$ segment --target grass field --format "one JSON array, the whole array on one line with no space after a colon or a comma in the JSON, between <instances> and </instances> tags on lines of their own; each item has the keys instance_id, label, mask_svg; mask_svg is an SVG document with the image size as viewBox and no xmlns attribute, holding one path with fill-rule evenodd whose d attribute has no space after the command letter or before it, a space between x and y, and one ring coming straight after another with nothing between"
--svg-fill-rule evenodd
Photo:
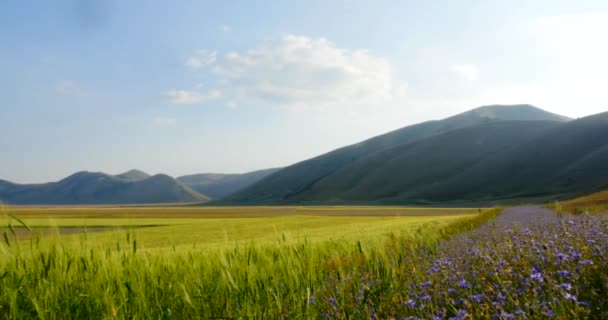
<instances>
[{"instance_id":1,"label":"grass field","mask_svg":"<svg viewBox=\"0 0 608 320\"><path fill-rule=\"evenodd\" d=\"M343 277L352 277L364 267L371 267L383 277L390 275L392 260L422 246L433 246L439 239L457 231L470 229L487 219L488 214L480 215L478 209L429 209L389 207L322 207L192 208L37 208L23 207L6 209L0 225L9 226L3 230L4 242L0 247L0 317L65 319L96 318L173 318L180 319L221 317L234 318L319 318L323 312L314 308L311 299L336 273ZM18 240L18 233L27 232L21 224L36 228L55 228L55 232L30 236L29 240ZM108 228L100 232L72 233L62 234L66 227ZM402 249L396 257L390 252L398 247Z\"/></svg>"},{"instance_id":2,"label":"grass field","mask_svg":"<svg viewBox=\"0 0 608 320\"><path fill-rule=\"evenodd\" d=\"M608 213L608 191L603 191L580 197L556 203L553 203L547 206L559 211L564 211L572 213L582 213L586 212L593 213Z\"/></svg>"},{"instance_id":3,"label":"grass field","mask_svg":"<svg viewBox=\"0 0 608 320\"><path fill-rule=\"evenodd\" d=\"M474 209L432 209L385 207L239 207L193 208L52 208L12 208L11 212L35 230L30 232L23 229L19 230L21 237L31 237L42 228L53 228L52 232L46 231L46 234L68 233L72 234L76 226L78 231L91 230L87 235L87 239L98 245L114 245L116 238L125 233L125 228L135 235L140 242L140 248L185 247L211 248L228 247L240 244L252 244L259 245L276 242L319 241L331 240L340 241L369 241L383 235L391 234L404 235L424 231L429 232L446 225L455 220L464 218L479 213ZM80 244L81 238L73 235L63 235L64 243L76 241ZM9 217L0 218L0 226L9 224Z\"/></svg>"},{"instance_id":4,"label":"grass field","mask_svg":"<svg viewBox=\"0 0 608 320\"><path fill-rule=\"evenodd\" d=\"M4 241L0 245L0 319L393 319L605 319L608 315L605 298L608 294L608 258L604 255L608 244L608 217L600 215L562 215L537 207L510 208L501 215L501 209L440 209L353 207L163 208L71 208L9 208L2 219ZM33 227L33 234L24 225Z\"/></svg>"}]
</instances>

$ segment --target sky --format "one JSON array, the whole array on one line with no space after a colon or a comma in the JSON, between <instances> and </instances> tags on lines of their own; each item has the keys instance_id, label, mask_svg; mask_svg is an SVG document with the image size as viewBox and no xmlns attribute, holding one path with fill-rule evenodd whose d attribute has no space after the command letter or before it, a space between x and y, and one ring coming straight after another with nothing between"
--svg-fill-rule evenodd
<instances>
[{"instance_id":1,"label":"sky","mask_svg":"<svg viewBox=\"0 0 608 320\"><path fill-rule=\"evenodd\" d=\"M549 111L575 118L608 111L606 88L608 81L608 1L536 0L491 1L471 0L417 1L316 0L296 1L232 1L4 0L0 5L0 178L21 183L56 181L78 170L99 171L115 174L135 168L154 174L163 172L174 176L204 172L235 173L288 165L411 124L445 117L487 104L528 103Z\"/></svg>"}]
</instances>

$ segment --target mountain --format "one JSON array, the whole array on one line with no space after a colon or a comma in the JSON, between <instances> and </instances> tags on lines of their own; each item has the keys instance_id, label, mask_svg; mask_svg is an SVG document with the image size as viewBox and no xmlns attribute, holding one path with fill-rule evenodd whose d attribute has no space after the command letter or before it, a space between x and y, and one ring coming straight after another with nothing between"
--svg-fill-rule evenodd
<instances>
[{"instance_id":1,"label":"mountain","mask_svg":"<svg viewBox=\"0 0 608 320\"><path fill-rule=\"evenodd\" d=\"M432 192L448 177L467 169L473 164L491 161L497 154L526 142L559 124L553 121L497 121L451 131L418 141L384 150L349 164L305 190L285 198L285 202L294 203L305 202L334 203L369 203L373 202L402 203L416 201L432 200L418 195Z\"/></svg>"},{"instance_id":2,"label":"mountain","mask_svg":"<svg viewBox=\"0 0 608 320\"><path fill-rule=\"evenodd\" d=\"M16 184L5 181L0 181L0 200L10 204L125 204L199 202L208 201L208 197L197 192L180 182L169 176L161 174L145 177L139 172L131 171L127 173L115 176L99 172L90 172L82 171L74 174L60 181L42 184Z\"/></svg>"},{"instance_id":3,"label":"mountain","mask_svg":"<svg viewBox=\"0 0 608 320\"><path fill-rule=\"evenodd\" d=\"M142 171L134 169L133 169L118 175L113 176L115 177L122 180L127 181L137 181L145 179L150 177L150 175Z\"/></svg>"},{"instance_id":4,"label":"mountain","mask_svg":"<svg viewBox=\"0 0 608 320\"><path fill-rule=\"evenodd\" d=\"M438 201L459 198L478 199L482 197L499 198L567 197L584 194L608 188L608 126L608 112L598 114L561 124L522 144L494 155L486 161L478 163L453 175L440 186L422 193L418 196Z\"/></svg>"},{"instance_id":5,"label":"mountain","mask_svg":"<svg viewBox=\"0 0 608 320\"><path fill-rule=\"evenodd\" d=\"M560 115L548 112L533 106L524 104L522 105L492 105L480 107L471 110L451 117L444 120L443 122L457 124L454 128L477 124L480 119L503 120L517 120L524 121L543 120L565 122L573 119Z\"/></svg>"},{"instance_id":6,"label":"mountain","mask_svg":"<svg viewBox=\"0 0 608 320\"><path fill-rule=\"evenodd\" d=\"M279 170L281 168L272 168L240 174L226 174L208 173L189 175L178 177L177 180L187 185L196 191L206 195L214 199L221 199L234 193L237 191L249 186L267 176Z\"/></svg>"},{"instance_id":7,"label":"mountain","mask_svg":"<svg viewBox=\"0 0 608 320\"><path fill-rule=\"evenodd\" d=\"M474 157L467 158L469 162L457 162L464 156L457 145L475 154L486 157L488 153L499 151L492 149L492 142L468 145L466 139L473 142L477 135L485 134L485 130L498 136L487 136L488 141L498 141L503 148L510 148L517 144L522 143L532 136L518 134L517 131L537 134L544 129L567 122L568 118L545 111L529 105L492 105L477 108L439 121L430 121L402 128L295 164L278 171L216 204L234 204L357 203L379 202L386 198L396 202L407 202L411 201L406 194L400 195L407 185L396 181L408 176L420 175L413 170L431 171L437 170L438 174L448 174L450 169L473 164L482 160ZM451 161L438 163L430 170L427 159L439 159L439 154L446 159L458 158ZM456 141L450 135L458 130L468 128L473 131L460 131L459 136L464 141ZM420 184L435 183L434 176L419 179ZM513 125L502 128L493 124L512 121ZM392 187L382 186L379 192L369 188L386 184ZM500 135L505 135L505 139L519 139L508 142L501 139ZM409 150L425 150L423 155ZM407 165L398 165L408 157ZM532 128L528 130L527 126L539 126L539 130ZM415 161L420 162L418 167L414 166ZM536 121L533 123L521 123L527 121Z\"/></svg>"}]
</instances>

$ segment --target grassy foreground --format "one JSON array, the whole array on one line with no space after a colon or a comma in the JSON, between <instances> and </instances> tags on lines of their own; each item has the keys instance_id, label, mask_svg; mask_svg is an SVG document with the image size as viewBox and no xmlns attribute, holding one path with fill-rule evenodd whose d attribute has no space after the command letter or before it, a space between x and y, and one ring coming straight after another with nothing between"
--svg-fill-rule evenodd
<instances>
[{"instance_id":1,"label":"grassy foreground","mask_svg":"<svg viewBox=\"0 0 608 320\"><path fill-rule=\"evenodd\" d=\"M12 232L4 232L4 242L0 247L0 318L81 319L85 318L152 319L237 318L318 318L328 315L326 306L315 300L336 301L340 296L323 297L328 284L337 279L347 280L349 285L341 291L342 298L357 294L362 284L359 274L366 274L386 288L396 285L398 266L417 257L418 250L433 250L440 239L452 234L471 229L495 216L499 210L490 210L480 215L448 214L432 217L432 211L407 217L347 217L345 209L335 209L344 211L332 217L319 217L314 215L274 216L259 218L212 219L172 218L161 226L99 233L47 237L16 241ZM31 213L21 215L25 223L30 222L39 226L78 223L61 219L49 220ZM347 318L369 318L369 309L362 308L359 314L345 312L333 316ZM380 303L385 293L381 291L369 291L365 303ZM109 221L87 219L88 223L99 226ZM139 221L124 220L132 225ZM19 221L12 219L10 223L18 225Z\"/></svg>"},{"instance_id":2,"label":"grassy foreground","mask_svg":"<svg viewBox=\"0 0 608 320\"><path fill-rule=\"evenodd\" d=\"M560 202L550 204L548 207L558 211L564 211L577 214L586 212L593 213L608 213L608 191L604 191Z\"/></svg>"}]
</instances>

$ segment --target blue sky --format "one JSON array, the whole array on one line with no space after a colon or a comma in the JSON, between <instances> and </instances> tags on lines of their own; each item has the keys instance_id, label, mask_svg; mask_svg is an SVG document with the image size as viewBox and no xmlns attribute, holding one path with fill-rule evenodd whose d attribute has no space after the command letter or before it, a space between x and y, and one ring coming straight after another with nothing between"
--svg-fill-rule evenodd
<instances>
[{"instance_id":1,"label":"blue sky","mask_svg":"<svg viewBox=\"0 0 608 320\"><path fill-rule=\"evenodd\" d=\"M177 175L202 172L241 172L290 164L413 123L444 117L485 104L506 103L530 103L550 111L576 118L608 110L605 87L608 70L608 44L604 39L608 31L608 1L161 1L114 1L110 0L34 1L7 0L0 3L0 178L20 182L54 181L80 169L116 173L136 168L152 173Z\"/></svg>"}]
</instances>

